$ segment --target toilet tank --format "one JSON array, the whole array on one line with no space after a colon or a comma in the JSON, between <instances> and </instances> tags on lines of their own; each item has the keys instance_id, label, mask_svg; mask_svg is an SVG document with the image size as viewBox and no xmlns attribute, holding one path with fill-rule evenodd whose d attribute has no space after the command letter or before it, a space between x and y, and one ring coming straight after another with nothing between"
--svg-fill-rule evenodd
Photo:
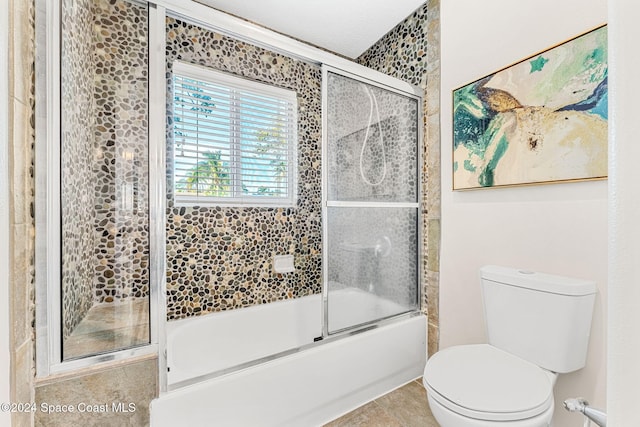
<instances>
[{"instance_id":1,"label":"toilet tank","mask_svg":"<svg viewBox=\"0 0 640 427\"><path fill-rule=\"evenodd\" d=\"M596 288L595 282L517 269L495 266L484 266L480 271L484 307L489 344L495 346L553 372L564 373L574 371L585 366Z\"/></svg>"}]
</instances>

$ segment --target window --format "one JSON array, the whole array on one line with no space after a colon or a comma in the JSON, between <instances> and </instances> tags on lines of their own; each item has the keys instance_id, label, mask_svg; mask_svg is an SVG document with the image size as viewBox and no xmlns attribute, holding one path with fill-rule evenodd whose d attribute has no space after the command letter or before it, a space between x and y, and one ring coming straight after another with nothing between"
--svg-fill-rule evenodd
<instances>
[{"instance_id":1,"label":"window","mask_svg":"<svg viewBox=\"0 0 640 427\"><path fill-rule=\"evenodd\" d=\"M297 101L295 92L248 80L199 66L176 61L173 65L174 151L174 189L176 205L260 205L293 206L295 202L295 157L297 118Z\"/></svg>"}]
</instances>

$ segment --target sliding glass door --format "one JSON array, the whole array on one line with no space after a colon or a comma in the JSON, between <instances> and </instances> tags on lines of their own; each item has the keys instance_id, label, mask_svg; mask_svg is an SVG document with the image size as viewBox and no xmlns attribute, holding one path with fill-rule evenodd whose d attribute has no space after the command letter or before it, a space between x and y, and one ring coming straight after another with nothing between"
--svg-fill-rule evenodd
<instances>
[{"instance_id":1,"label":"sliding glass door","mask_svg":"<svg viewBox=\"0 0 640 427\"><path fill-rule=\"evenodd\" d=\"M325 269L324 273L326 306L325 314L327 333L333 333L417 309L419 292L419 183L419 98L388 89L325 67L323 79L325 83L325 124L324 171L325 187L323 205L325 212Z\"/></svg>"}]
</instances>

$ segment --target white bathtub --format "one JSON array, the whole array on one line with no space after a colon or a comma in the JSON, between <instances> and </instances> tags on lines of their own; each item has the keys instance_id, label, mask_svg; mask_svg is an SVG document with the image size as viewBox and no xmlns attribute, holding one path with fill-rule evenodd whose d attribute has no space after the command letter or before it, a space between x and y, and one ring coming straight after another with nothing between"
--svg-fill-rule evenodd
<instances>
[{"instance_id":1,"label":"white bathtub","mask_svg":"<svg viewBox=\"0 0 640 427\"><path fill-rule=\"evenodd\" d=\"M321 312L320 295L302 298L171 322L167 326L168 391L153 401L151 407L151 426L156 427L181 425L198 426L313 426L325 423L422 375L426 359L426 319L421 315L400 317L374 329L313 343L313 339L321 335ZM330 309L357 316L351 319L330 312L330 329L339 329L345 325L369 319L373 312L382 317L402 311L402 307L359 290L348 289L330 293ZM283 356L250 366L249 362L279 353ZM228 370L244 363L244 368L212 377L212 373ZM340 304L351 309L342 311Z\"/></svg>"}]
</instances>

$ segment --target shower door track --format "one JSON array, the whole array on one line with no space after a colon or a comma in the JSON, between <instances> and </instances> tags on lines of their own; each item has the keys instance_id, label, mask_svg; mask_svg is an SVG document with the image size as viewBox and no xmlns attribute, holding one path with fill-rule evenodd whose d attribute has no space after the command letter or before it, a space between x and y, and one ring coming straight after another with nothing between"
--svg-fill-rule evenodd
<instances>
[{"instance_id":1,"label":"shower door track","mask_svg":"<svg viewBox=\"0 0 640 427\"><path fill-rule=\"evenodd\" d=\"M206 5L204 1L188 0L148 0L148 3L166 8L167 15L179 18L183 18L202 27L285 55L318 65L327 65L337 70L364 77L372 81L377 82L376 85L405 94L422 97L422 90L416 86L334 54L247 21L212 8Z\"/></svg>"},{"instance_id":2,"label":"shower door track","mask_svg":"<svg viewBox=\"0 0 640 427\"><path fill-rule=\"evenodd\" d=\"M340 201L327 201L326 204L327 207L342 207L365 208L419 208L420 204L416 202L362 202Z\"/></svg>"}]
</instances>

